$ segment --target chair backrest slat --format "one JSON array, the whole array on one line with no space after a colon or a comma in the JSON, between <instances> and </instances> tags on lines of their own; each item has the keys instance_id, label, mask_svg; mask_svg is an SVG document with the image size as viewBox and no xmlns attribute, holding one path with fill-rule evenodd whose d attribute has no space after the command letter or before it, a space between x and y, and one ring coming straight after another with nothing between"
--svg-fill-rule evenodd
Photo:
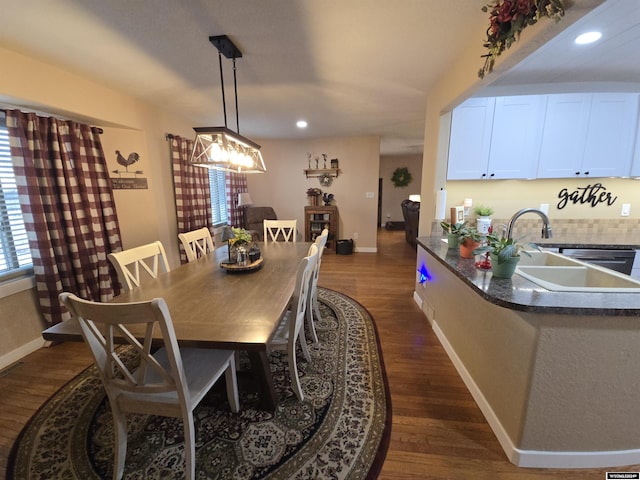
<instances>
[{"instance_id":1,"label":"chair backrest slat","mask_svg":"<svg viewBox=\"0 0 640 480\"><path fill-rule=\"evenodd\" d=\"M327 241L328 237L328 229L324 228L320 236L317 237L313 245L316 246L318 251L317 260L310 279L311 287L309 291L309 295L315 295L317 290L317 285L322 258ZM309 254L311 251L311 247L310 245Z\"/></svg>"},{"instance_id":2,"label":"chair backrest slat","mask_svg":"<svg viewBox=\"0 0 640 480\"><path fill-rule=\"evenodd\" d=\"M161 242L157 241L152 243L133 248L119 252L112 252L107 256L116 269L121 284L126 290L130 290L140 285L142 281L141 270L147 273L148 277L155 278L162 272L168 272L170 269L167 261L166 254Z\"/></svg>"},{"instance_id":3,"label":"chair backrest slat","mask_svg":"<svg viewBox=\"0 0 640 480\"><path fill-rule=\"evenodd\" d=\"M297 220L263 220L264 236L264 241L277 241L281 238L286 242L297 242Z\"/></svg>"},{"instance_id":4,"label":"chair backrest slat","mask_svg":"<svg viewBox=\"0 0 640 480\"><path fill-rule=\"evenodd\" d=\"M296 309L296 316L295 321L291 321L289 327L289 339L295 341L300 329L303 327L306 310L308 307L308 300L310 285L310 279L315 268L318 257L318 249L316 245L312 244L309 250L308 255L301 260L297 272L296 283L292 299L292 304Z\"/></svg>"},{"instance_id":5,"label":"chair backrest slat","mask_svg":"<svg viewBox=\"0 0 640 480\"><path fill-rule=\"evenodd\" d=\"M190 262L194 261L201 256L206 255L214 250L214 244L209 229L205 227L203 228L179 234L178 236L185 251L187 259Z\"/></svg>"},{"instance_id":6,"label":"chair backrest slat","mask_svg":"<svg viewBox=\"0 0 640 480\"><path fill-rule=\"evenodd\" d=\"M61 300L79 322L83 336L90 348L110 399L115 399L119 391L125 391L143 394L169 392L175 392L178 397L189 398L183 371L181 358L167 306L163 299L155 299L145 302L123 303L102 303L83 300L72 294L65 292L59 295ZM168 356L170 369L165 368L152 355L152 331L157 325L162 332L163 341ZM115 346L120 344L133 346L140 360L131 366L121 357L123 350ZM135 332L145 332L137 337L130 328L136 328ZM138 337L144 337L144 343L139 342Z\"/></svg>"}]
</instances>

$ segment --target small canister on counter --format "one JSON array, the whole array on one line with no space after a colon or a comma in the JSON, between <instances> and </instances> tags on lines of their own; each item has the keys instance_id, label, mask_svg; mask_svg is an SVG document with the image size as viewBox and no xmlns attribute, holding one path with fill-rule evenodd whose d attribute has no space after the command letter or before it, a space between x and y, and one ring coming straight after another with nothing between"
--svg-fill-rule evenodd
<instances>
[{"instance_id":1,"label":"small canister on counter","mask_svg":"<svg viewBox=\"0 0 640 480\"><path fill-rule=\"evenodd\" d=\"M247 259L247 251L245 247L243 246L239 246L237 252L237 264L240 266L245 266L248 264Z\"/></svg>"}]
</instances>

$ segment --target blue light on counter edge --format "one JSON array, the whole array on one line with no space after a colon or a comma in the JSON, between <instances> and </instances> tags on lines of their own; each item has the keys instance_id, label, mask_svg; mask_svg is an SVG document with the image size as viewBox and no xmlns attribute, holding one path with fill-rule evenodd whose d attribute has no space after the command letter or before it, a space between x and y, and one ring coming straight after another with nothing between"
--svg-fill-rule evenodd
<instances>
[{"instance_id":1,"label":"blue light on counter edge","mask_svg":"<svg viewBox=\"0 0 640 480\"><path fill-rule=\"evenodd\" d=\"M417 271L419 274L419 283L422 284L432 280L432 276L424 263L423 263Z\"/></svg>"}]
</instances>

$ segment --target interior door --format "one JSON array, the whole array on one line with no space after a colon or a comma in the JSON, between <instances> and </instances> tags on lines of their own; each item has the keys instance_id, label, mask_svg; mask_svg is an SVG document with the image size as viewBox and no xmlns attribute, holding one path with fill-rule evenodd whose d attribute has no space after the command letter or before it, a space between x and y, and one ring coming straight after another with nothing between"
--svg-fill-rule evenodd
<instances>
[{"instance_id":1,"label":"interior door","mask_svg":"<svg viewBox=\"0 0 640 480\"><path fill-rule=\"evenodd\" d=\"M378 227L382 227L382 195L383 179L379 177L378 192L378 200L377 221L377 225Z\"/></svg>"}]
</instances>

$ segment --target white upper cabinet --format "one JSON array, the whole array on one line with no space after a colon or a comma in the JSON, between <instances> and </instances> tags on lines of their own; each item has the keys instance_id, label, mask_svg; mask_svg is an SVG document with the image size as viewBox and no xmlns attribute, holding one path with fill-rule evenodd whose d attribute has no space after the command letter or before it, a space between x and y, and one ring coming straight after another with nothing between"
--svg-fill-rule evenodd
<instances>
[{"instance_id":1,"label":"white upper cabinet","mask_svg":"<svg viewBox=\"0 0 640 480\"><path fill-rule=\"evenodd\" d=\"M581 178L629 175L638 119L638 95L626 93L596 93L592 94L578 94L548 95L537 178Z\"/></svg>"},{"instance_id":2,"label":"white upper cabinet","mask_svg":"<svg viewBox=\"0 0 640 480\"><path fill-rule=\"evenodd\" d=\"M535 178L540 148L546 98L538 95L530 96L519 96L497 97L496 100L487 175L490 179L520 179Z\"/></svg>"},{"instance_id":3,"label":"white upper cabinet","mask_svg":"<svg viewBox=\"0 0 640 480\"><path fill-rule=\"evenodd\" d=\"M448 170L447 178L456 180L477 179L482 179L486 174L488 162L495 102L495 98L471 98L453 110L452 115L449 148Z\"/></svg>"},{"instance_id":4,"label":"white upper cabinet","mask_svg":"<svg viewBox=\"0 0 640 480\"><path fill-rule=\"evenodd\" d=\"M544 96L512 96L492 98L471 98L452 111L452 123L450 139L448 171L447 178L451 180L514 179L535 178L539 149L545 100Z\"/></svg>"},{"instance_id":5,"label":"white upper cabinet","mask_svg":"<svg viewBox=\"0 0 640 480\"><path fill-rule=\"evenodd\" d=\"M635 144L634 154L631 168L630 175L634 177L640 177L640 120L639 120L636 137ZM640 255L637 255L638 259L640 263Z\"/></svg>"},{"instance_id":6,"label":"white upper cabinet","mask_svg":"<svg viewBox=\"0 0 640 480\"><path fill-rule=\"evenodd\" d=\"M586 139L591 94L560 94L547 96L547 101L538 166L537 177L543 178L573 177L581 168Z\"/></svg>"},{"instance_id":7,"label":"white upper cabinet","mask_svg":"<svg viewBox=\"0 0 640 480\"><path fill-rule=\"evenodd\" d=\"M601 93L593 94L582 171L592 177L619 176L628 176L630 172L638 120L638 95L625 93Z\"/></svg>"},{"instance_id":8,"label":"white upper cabinet","mask_svg":"<svg viewBox=\"0 0 640 480\"><path fill-rule=\"evenodd\" d=\"M573 93L565 94L536 95L470 99L452 111L447 180L550 178L584 178L640 176L639 93Z\"/></svg>"}]
</instances>

